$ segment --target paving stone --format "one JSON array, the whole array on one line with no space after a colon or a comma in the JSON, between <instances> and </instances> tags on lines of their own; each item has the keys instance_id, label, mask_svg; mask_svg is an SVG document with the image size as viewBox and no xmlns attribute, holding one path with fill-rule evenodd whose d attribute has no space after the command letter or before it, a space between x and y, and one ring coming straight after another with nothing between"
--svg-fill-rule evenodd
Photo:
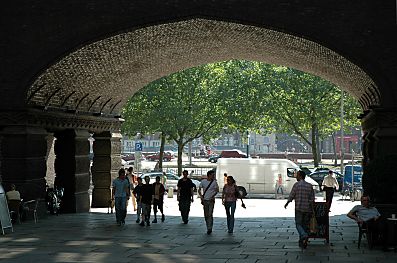
<instances>
[{"instance_id":1,"label":"paving stone","mask_svg":"<svg viewBox=\"0 0 397 263\"><path fill-rule=\"evenodd\" d=\"M206 235L204 223L202 217L192 217L188 225L180 224L180 217L168 215L166 223L143 228L133 222L129 222L123 227L118 227L114 222L114 215L110 215L98 213L85 213L83 214L68 214L42 219L36 224L29 222L15 226L15 232L0 237L0 262L93 262L97 263L108 262L143 262L147 263L156 262L212 262L216 263L225 262L230 263L237 262L285 262L397 262L397 253L391 252L384 252L376 248L369 250L363 242L361 249L357 249L357 230L355 225L349 223L350 219L343 215L331 217L331 240L330 244L325 243L323 239L311 239L308 248L304 250L298 247L297 236L294 221L290 218L281 217L277 220L273 218L252 218L248 220L237 220L234 235L226 234L224 219L217 218L214 227L214 231L210 236Z\"/></svg>"}]
</instances>

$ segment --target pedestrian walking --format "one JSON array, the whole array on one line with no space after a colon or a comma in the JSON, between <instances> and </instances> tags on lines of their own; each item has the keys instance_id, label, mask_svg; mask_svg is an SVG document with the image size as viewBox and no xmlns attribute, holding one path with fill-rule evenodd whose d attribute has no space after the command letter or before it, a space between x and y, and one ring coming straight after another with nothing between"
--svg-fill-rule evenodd
<instances>
[{"instance_id":1,"label":"pedestrian walking","mask_svg":"<svg viewBox=\"0 0 397 263\"><path fill-rule=\"evenodd\" d=\"M207 172L207 178L202 180L200 183L198 192L200 196L202 205L203 205L205 221L206 221L207 233L209 236L212 232L213 224L213 211L215 203L215 197L216 195L219 191L219 187L216 180L215 178L214 180L215 174L214 170L211 170Z\"/></svg>"},{"instance_id":2,"label":"pedestrian walking","mask_svg":"<svg viewBox=\"0 0 397 263\"><path fill-rule=\"evenodd\" d=\"M127 212L126 207L126 203L129 197L130 192L129 191L129 187L128 179L127 181L125 175L125 171L122 167L118 173L118 178L114 179L113 183L112 198L115 202L116 218L117 223L119 226L123 224L125 224L126 212Z\"/></svg>"},{"instance_id":3,"label":"pedestrian walking","mask_svg":"<svg viewBox=\"0 0 397 263\"><path fill-rule=\"evenodd\" d=\"M166 188L167 176L166 172L163 172L162 175L161 180L161 182Z\"/></svg>"},{"instance_id":4,"label":"pedestrian walking","mask_svg":"<svg viewBox=\"0 0 397 263\"><path fill-rule=\"evenodd\" d=\"M326 193L326 202L328 207L328 211L331 207L332 201L334 195L335 189L339 189L339 185L336 178L333 174L333 172L331 169L328 173L328 175L324 177L322 184L323 189Z\"/></svg>"},{"instance_id":5,"label":"pedestrian walking","mask_svg":"<svg viewBox=\"0 0 397 263\"><path fill-rule=\"evenodd\" d=\"M293 186L287 201L284 207L287 208L288 204L294 200L295 200L295 221L297 230L299 234L299 246L303 248L307 248L308 238L308 234L309 224L313 208L315 198L313 189L311 184L305 181L305 173L302 171L298 171L296 177L297 181Z\"/></svg>"},{"instance_id":6,"label":"pedestrian walking","mask_svg":"<svg viewBox=\"0 0 397 263\"><path fill-rule=\"evenodd\" d=\"M275 193L275 199L284 199L284 192L282 176L281 174L278 174L278 177L276 181L275 190L276 188Z\"/></svg>"},{"instance_id":7,"label":"pedestrian walking","mask_svg":"<svg viewBox=\"0 0 397 263\"><path fill-rule=\"evenodd\" d=\"M195 185L194 184L190 178L188 178L188 172L189 171L185 170L182 173L183 177L178 181L177 188L177 198L179 205L179 209L181 214L182 220L184 224L188 224L189 215L191 203L194 202L194 189Z\"/></svg>"},{"instance_id":8,"label":"pedestrian walking","mask_svg":"<svg viewBox=\"0 0 397 263\"><path fill-rule=\"evenodd\" d=\"M161 220L163 223L165 219L165 216L163 210L163 206L165 189L164 185L161 183L160 182L160 176L156 176L156 181L157 182L153 183L154 193L153 203L154 219L152 222L153 223L157 223L157 212L159 209L162 215Z\"/></svg>"},{"instance_id":9,"label":"pedestrian walking","mask_svg":"<svg viewBox=\"0 0 397 263\"><path fill-rule=\"evenodd\" d=\"M133 167L129 167L127 171L127 178L129 179L131 186L131 188L132 193L134 189L137 184L137 182L135 174L133 172ZM138 210L137 209L136 199L134 194L132 194L131 197L131 199L133 206L134 211Z\"/></svg>"},{"instance_id":10,"label":"pedestrian walking","mask_svg":"<svg viewBox=\"0 0 397 263\"><path fill-rule=\"evenodd\" d=\"M239 196L239 192L235 181L233 177L231 176L227 176L227 183L224 185L222 193L222 203L225 207L227 218L227 223L228 233L233 233L234 227L234 216L236 208L236 203L237 199Z\"/></svg>"},{"instance_id":11,"label":"pedestrian walking","mask_svg":"<svg viewBox=\"0 0 397 263\"><path fill-rule=\"evenodd\" d=\"M153 204L154 192L153 185L148 183L150 182L150 176L145 176L144 181L145 179L145 184L142 185L141 194L141 202L143 218L142 222L140 223L141 227L145 225L145 222L147 226L150 226L150 222L151 206Z\"/></svg>"},{"instance_id":12,"label":"pedestrian walking","mask_svg":"<svg viewBox=\"0 0 397 263\"><path fill-rule=\"evenodd\" d=\"M137 184L135 187L133 191L133 195L134 195L137 202L137 216L136 223L140 223L142 219L142 222L144 222L143 214L142 211L141 192L143 184L142 179L143 178L139 177L137 179Z\"/></svg>"}]
</instances>

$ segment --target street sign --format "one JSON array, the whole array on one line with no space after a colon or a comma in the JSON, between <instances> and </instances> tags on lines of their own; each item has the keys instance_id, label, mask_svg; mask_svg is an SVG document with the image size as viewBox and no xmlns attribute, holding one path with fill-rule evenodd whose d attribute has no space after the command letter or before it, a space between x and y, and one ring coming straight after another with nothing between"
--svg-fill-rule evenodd
<instances>
[{"instance_id":1,"label":"street sign","mask_svg":"<svg viewBox=\"0 0 397 263\"><path fill-rule=\"evenodd\" d=\"M137 142L136 144L135 142L135 151L142 151L143 149L142 143L141 142Z\"/></svg>"}]
</instances>

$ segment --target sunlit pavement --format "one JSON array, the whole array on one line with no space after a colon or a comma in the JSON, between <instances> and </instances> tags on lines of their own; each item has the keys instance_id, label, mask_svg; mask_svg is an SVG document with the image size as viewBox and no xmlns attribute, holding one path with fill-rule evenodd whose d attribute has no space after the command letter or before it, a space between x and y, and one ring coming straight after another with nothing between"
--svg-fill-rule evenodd
<instances>
[{"instance_id":1,"label":"sunlit pavement","mask_svg":"<svg viewBox=\"0 0 397 263\"><path fill-rule=\"evenodd\" d=\"M14 233L7 232L6 236L0 236L0 262L160 262L229 262L388 262L397 262L397 252L383 252L377 248L369 250L364 239L360 249L357 248L357 225L345 216L350 208L359 202L342 201L335 197L331 211L330 226L330 243L326 244L323 239L310 240L308 247L305 251L298 247L297 236L293 218L294 204L290 204L288 209L284 209L285 200L265 199L245 199L247 209L243 209L239 200L236 215L235 234L227 234L225 214L224 209L219 199L216 200L214 227L212 235L207 235L202 208L198 199L193 203L188 224L182 225L175 197L165 199L165 209L166 219L164 223L153 224L149 227L141 227L135 222L136 218L131 202L129 205L126 225L121 227L116 225L114 214L107 214L107 209L92 209L91 213L73 214L64 214L57 216L49 216L35 224L31 221L14 226ZM323 201L320 196L317 201Z\"/></svg>"}]
</instances>

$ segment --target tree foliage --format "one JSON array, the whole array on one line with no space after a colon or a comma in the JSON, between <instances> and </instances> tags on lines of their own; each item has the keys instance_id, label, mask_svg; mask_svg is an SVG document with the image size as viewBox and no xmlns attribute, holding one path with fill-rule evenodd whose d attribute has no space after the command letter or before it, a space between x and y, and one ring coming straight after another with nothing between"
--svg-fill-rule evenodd
<instances>
[{"instance_id":1,"label":"tree foliage","mask_svg":"<svg viewBox=\"0 0 397 263\"><path fill-rule=\"evenodd\" d=\"M273 131L297 135L304 141L311 146L315 160L315 166L319 162L317 140L328 136L340 128L340 107L341 93L338 87L316 76L290 68L256 62L237 60L232 60L199 66L175 73L152 82L141 90L130 99L123 111L123 115L126 120L123 126L123 132L128 135L134 135L138 132L144 133L161 132L165 136L178 144L178 173L181 173L183 147L189 142L200 137L207 139L214 138L226 127L230 130L236 130L242 132L249 130L262 131ZM346 107L345 127L359 125L357 117L360 111L357 102L349 96L345 95Z\"/></svg>"},{"instance_id":2,"label":"tree foliage","mask_svg":"<svg viewBox=\"0 0 397 263\"><path fill-rule=\"evenodd\" d=\"M157 80L146 86L130 99L123 111L123 115L126 120L122 127L125 134L134 134L139 131L142 132L162 132L167 138L176 142L178 146L178 174L181 174L182 164L182 152L185 145L195 139L201 137L212 137L218 134L223 127L222 118L225 114L225 109L223 106L222 94L217 91L221 90L216 86L220 83L218 74L216 70L208 70L206 65L188 69Z\"/></svg>"}]
</instances>

